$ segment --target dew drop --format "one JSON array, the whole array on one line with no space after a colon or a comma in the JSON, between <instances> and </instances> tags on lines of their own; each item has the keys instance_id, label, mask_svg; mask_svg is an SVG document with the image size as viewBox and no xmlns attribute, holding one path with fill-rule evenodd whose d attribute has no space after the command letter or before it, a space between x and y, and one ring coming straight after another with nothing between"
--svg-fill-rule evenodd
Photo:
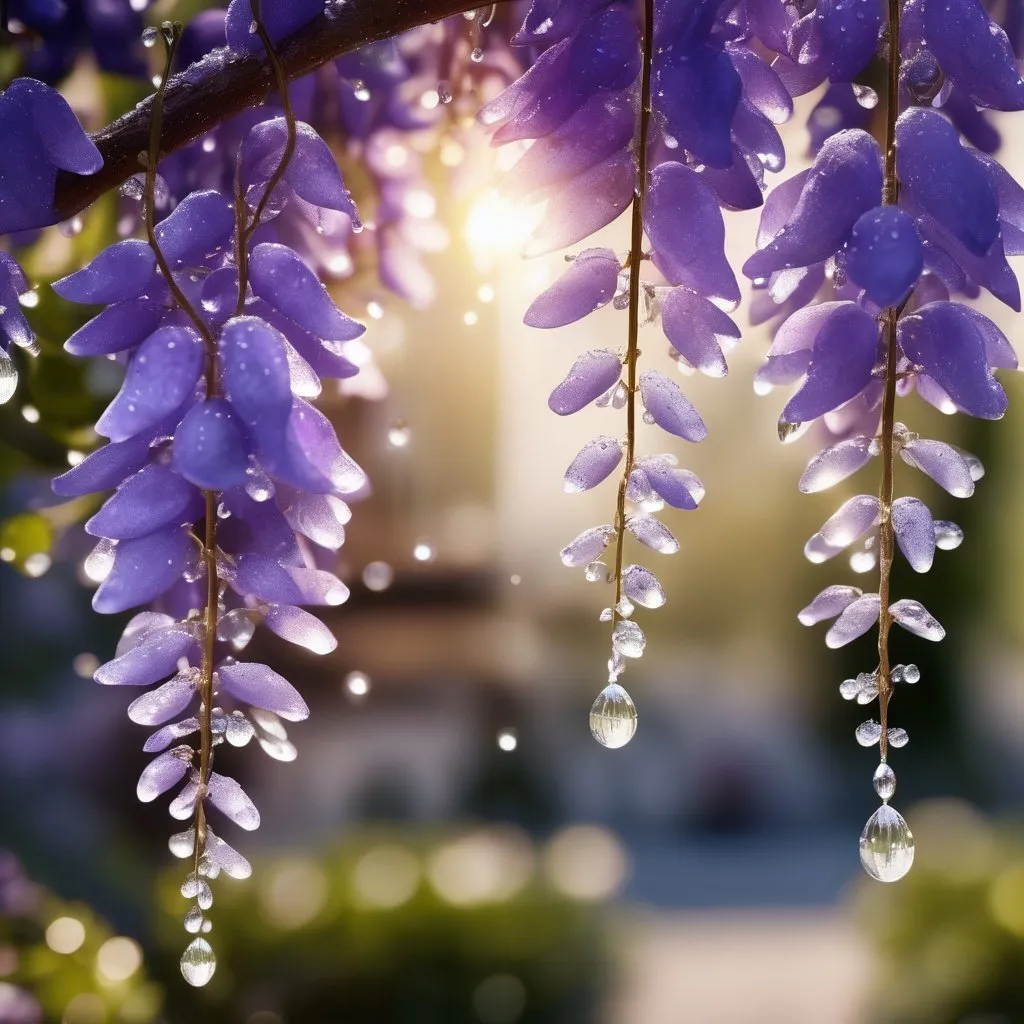
<instances>
[{"instance_id":1,"label":"dew drop","mask_svg":"<svg viewBox=\"0 0 1024 1024\"><path fill-rule=\"evenodd\" d=\"M868 86L853 83L852 87L854 96L858 105L865 109L871 110L877 106L879 99L877 92Z\"/></svg>"},{"instance_id":2,"label":"dew drop","mask_svg":"<svg viewBox=\"0 0 1024 1024\"><path fill-rule=\"evenodd\" d=\"M481 63L484 58L484 51L479 47L475 47L471 52L470 56L472 61L475 63Z\"/></svg>"},{"instance_id":3,"label":"dew drop","mask_svg":"<svg viewBox=\"0 0 1024 1024\"><path fill-rule=\"evenodd\" d=\"M0 348L0 405L4 404L10 400L15 393L18 382L18 372L13 360Z\"/></svg>"},{"instance_id":4,"label":"dew drop","mask_svg":"<svg viewBox=\"0 0 1024 1024\"><path fill-rule=\"evenodd\" d=\"M841 683L839 689L840 695L846 700L854 700L858 695L861 688L859 680L855 678L848 678Z\"/></svg>"},{"instance_id":5,"label":"dew drop","mask_svg":"<svg viewBox=\"0 0 1024 1024\"><path fill-rule=\"evenodd\" d=\"M804 433L808 425L801 423L791 423L780 419L777 424L777 428L779 440L783 443L791 443Z\"/></svg>"},{"instance_id":6,"label":"dew drop","mask_svg":"<svg viewBox=\"0 0 1024 1024\"><path fill-rule=\"evenodd\" d=\"M611 622L614 618L614 613L612 608L608 607L603 609L599 615L599 621L604 622Z\"/></svg>"},{"instance_id":7,"label":"dew drop","mask_svg":"<svg viewBox=\"0 0 1024 1024\"><path fill-rule=\"evenodd\" d=\"M622 596L619 600L615 609L620 616L627 619L631 617L635 609L633 602L627 596Z\"/></svg>"},{"instance_id":8,"label":"dew drop","mask_svg":"<svg viewBox=\"0 0 1024 1024\"><path fill-rule=\"evenodd\" d=\"M370 99L371 95L370 91L364 81L357 79L353 79L351 83L354 93L355 99L361 102L366 102Z\"/></svg>"},{"instance_id":9,"label":"dew drop","mask_svg":"<svg viewBox=\"0 0 1024 1024\"><path fill-rule=\"evenodd\" d=\"M886 762L882 762L878 766L874 773L873 780L873 785L876 792L881 799L886 802L893 796L896 786L896 777L894 771Z\"/></svg>"},{"instance_id":10,"label":"dew drop","mask_svg":"<svg viewBox=\"0 0 1024 1024\"><path fill-rule=\"evenodd\" d=\"M443 80L438 83L437 92L440 103L445 104L452 103L453 95L450 83L446 80Z\"/></svg>"},{"instance_id":11,"label":"dew drop","mask_svg":"<svg viewBox=\"0 0 1024 1024\"><path fill-rule=\"evenodd\" d=\"M197 906L193 906L187 913L184 919L184 929L191 934L198 934L201 930L204 920L202 910Z\"/></svg>"},{"instance_id":12,"label":"dew drop","mask_svg":"<svg viewBox=\"0 0 1024 1024\"><path fill-rule=\"evenodd\" d=\"M151 48L156 45L159 38L159 31L156 27L150 26L142 32L141 37L143 45L147 48Z\"/></svg>"},{"instance_id":13,"label":"dew drop","mask_svg":"<svg viewBox=\"0 0 1024 1024\"><path fill-rule=\"evenodd\" d=\"M953 550L960 546L964 538L964 534L962 528L953 522L941 520L936 520L933 525L936 547L942 550Z\"/></svg>"},{"instance_id":14,"label":"dew drop","mask_svg":"<svg viewBox=\"0 0 1024 1024\"><path fill-rule=\"evenodd\" d=\"M903 676L903 682L913 685L920 681L921 675L919 667L914 664L909 664L904 667Z\"/></svg>"},{"instance_id":15,"label":"dew drop","mask_svg":"<svg viewBox=\"0 0 1024 1024\"><path fill-rule=\"evenodd\" d=\"M599 743L607 748L614 749L622 747L628 743L636 732L637 724L637 715L636 708L631 698L624 688L617 683L610 683L601 692L593 703L590 713L589 722L592 734Z\"/></svg>"},{"instance_id":16,"label":"dew drop","mask_svg":"<svg viewBox=\"0 0 1024 1024\"><path fill-rule=\"evenodd\" d=\"M593 561L586 566L584 570L584 577L589 582L600 582L605 583L609 582L610 576L608 567L604 562L598 561Z\"/></svg>"},{"instance_id":17,"label":"dew drop","mask_svg":"<svg viewBox=\"0 0 1024 1024\"><path fill-rule=\"evenodd\" d=\"M186 948L181 958L180 965L182 974L187 983L195 987L203 987L211 980L216 968L216 961L213 950L207 940L196 937Z\"/></svg>"},{"instance_id":18,"label":"dew drop","mask_svg":"<svg viewBox=\"0 0 1024 1024\"><path fill-rule=\"evenodd\" d=\"M887 804L883 804L868 820L861 835L859 845L861 862L864 869L872 878L887 883L897 881L906 875L912 866L914 857L914 838L902 816Z\"/></svg>"}]
</instances>

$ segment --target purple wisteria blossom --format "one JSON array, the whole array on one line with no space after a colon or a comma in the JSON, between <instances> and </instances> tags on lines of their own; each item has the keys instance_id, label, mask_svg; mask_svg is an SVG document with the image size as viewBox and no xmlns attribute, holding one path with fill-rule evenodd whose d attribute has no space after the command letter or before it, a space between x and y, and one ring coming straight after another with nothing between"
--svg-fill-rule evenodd
<instances>
[{"instance_id":1,"label":"purple wisteria blossom","mask_svg":"<svg viewBox=\"0 0 1024 1024\"><path fill-rule=\"evenodd\" d=\"M98 612L120 612L151 603L129 622L113 659L96 670L97 682L143 690L128 707L130 720L153 729L144 749L156 755L141 774L136 791L144 802L171 792L170 815L193 825L170 840L173 853L194 862L181 893L196 902L185 924L191 934L209 929L203 915L213 902L208 881L222 871L243 878L251 871L245 859L211 830L206 817L221 815L245 830L259 826L259 811L234 779L209 768L219 747L246 745L254 736L269 755L282 761L295 758L283 722L301 722L310 712L295 687L268 666L237 661L261 621L281 637L322 655L336 642L320 620L297 606L344 603L349 590L334 574L320 567L316 550L333 551L342 545L349 509L343 497L366 490L365 474L340 446L331 423L308 401L320 394L322 377L346 378L357 372L348 350L366 329L339 310L309 264L264 227L285 216L315 224L334 212L358 224L356 209L326 143L303 121L294 125L294 148L287 159L289 127L281 116L255 121L239 146L237 178L241 207L217 189L192 190L154 227L154 242L126 238L107 247L83 268L53 284L65 300L106 306L67 341L67 350L78 356L113 356L126 367L123 384L95 427L109 442L53 482L54 490L65 498L115 488L84 528L100 542L90 558L102 578L92 603ZM187 949L181 968L190 984L205 984L213 970L212 947L199 937Z\"/></svg>"},{"instance_id":2,"label":"purple wisteria blossom","mask_svg":"<svg viewBox=\"0 0 1024 1024\"><path fill-rule=\"evenodd\" d=\"M921 471L954 497L969 497L984 471L976 457L939 441L920 438L895 418L895 401L913 391L940 410L996 420L1006 411L1007 397L993 371L1018 367L1012 346L990 318L961 302L984 291L1019 312L1021 291L1006 256L1020 254L1021 187L986 152L996 147L978 108L1024 109L1024 87L1009 40L977 0L929 0L904 7L901 21L887 25L882 5L873 2L819 3L786 30L786 49L773 65L796 96L828 78L836 114L814 140L815 162L771 193L762 212L757 251L742 267L756 289L753 319L780 317L766 362L755 378L758 392L796 383L779 421L780 438L794 437L819 420L829 441L804 472L800 490L815 493L848 478L880 456L881 491L849 497L806 543L805 556L821 563L854 546L849 565L857 573L880 572L875 593L844 585L827 586L798 616L806 626L834 619L824 638L829 647L841 647L878 628L878 668L841 684L841 694L864 704L879 700L880 722L866 721L855 733L861 745L880 744L881 761L873 781L883 804L861 836L861 860L869 874L883 881L897 881L913 864L913 839L901 817L887 806L896 782L886 751L907 743L906 731L886 724L894 684L919 680L916 665L890 665L889 641L892 624L928 641L942 640L945 629L921 603L911 598L892 599L890 571L897 550L915 572L928 572L937 551L958 547L964 534L955 523L936 519L920 498L894 496L894 456ZM899 94L888 97L885 148L861 128L847 127L836 85L853 80L874 53L884 32ZM851 86L856 98L865 99L863 87Z\"/></svg>"}]
</instances>

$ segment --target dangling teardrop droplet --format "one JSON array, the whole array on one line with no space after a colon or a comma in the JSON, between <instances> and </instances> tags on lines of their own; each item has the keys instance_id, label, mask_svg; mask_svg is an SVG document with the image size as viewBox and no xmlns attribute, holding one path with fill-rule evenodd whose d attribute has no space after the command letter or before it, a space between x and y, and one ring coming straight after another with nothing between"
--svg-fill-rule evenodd
<instances>
[{"instance_id":1,"label":"dangling teardrop droplet","mask_svg":"<svg viewBox=\"0 0 1024 1024\"><path fill-rule=\"evenodd\" d=\"M888 883L897 881L908 873L913 863L914 855L914 838L902 816L887 804L883 804L868 820L861 835L859 846L861 863L867 873L876 880Z\"/></svg>"},{"instance_id":2,"label":"dangling teardrop droplet","mask_svg":"<svg viewBox=\"0 0 1024 1024\"><path fill-rule=\"evenodd\" d=\"M878 766L873 777L873 783L875 791L882 800L886 802L891 799L895 791L896 785L896 777L892 768L885 762L881 762Z\"/></svg>"},{"instance_id":3,"label":"dangling teardrop droplet","mask_svg":"<svg viewBox=\"0 0 1024 1024\"><path fill-rule=\"evenodd\" d=\"M216 969L216 960L212 947L204 938L197 938L192 940L186 948L180 960L181 973L187 982L194 987L203 987L210 981Z\"/></svg>"},{"instance_id":4,"label":"dangling teardrop droplet","mask_svg":"<svg viewBox=\"0 0 1024 1024\"><path fill-rule=\"evenodd\" d=\"M632 699L624 688L617 683L611 683L603 689L594 702L590 712L589 721L592 734L599 743L610 749L620 748L628 743L636 732L637 724L637 711Z\"/></svg>"}]
</instances>

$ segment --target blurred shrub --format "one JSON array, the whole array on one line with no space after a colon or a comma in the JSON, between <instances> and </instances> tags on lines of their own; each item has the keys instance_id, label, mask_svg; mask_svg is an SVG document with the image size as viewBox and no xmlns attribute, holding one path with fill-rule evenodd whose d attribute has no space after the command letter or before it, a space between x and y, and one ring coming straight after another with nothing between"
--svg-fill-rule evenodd
<instances>
[{"instance_id":1,"label":"blurred shrub","mask_svg":"<svg viewBox=\"0 0 1024 1024\"><path fill-rule=\"evenodd\" d=\"M877 948L879 976L872 988L869 1018L875 1024L1020 1024L1024 1019L1024 830L1013 825L989 823L974 807L962 801L938 800L918 805L907 817L916 841L915 867L903 881L891 886L865 882L857 891L856 912L863 930Z\"/></svg>"},{"instance_id":2,"label":"blurred shrub","mask_svg":"<svg viewBox=\"0 0 1024 1024\"><path fill-rule=\"evenodd\" d=\"M593 1021L598 1000L610 979L602 916L593 903L622 881L622 863L615 838L597 829L566 830L539 859L531 839L517 829L498 826L433 837L394 832L353 835L321 857L300 851L255 859L253 877L245 882L217 880L212 914L218 972L205 990L189 990L177 976L177 960L186 938L181 922L186 905L178 890L185 873L180 866L167 872L160 885L158 937L166 952L153 964L167 986L168 1017L172 1022L275 1024L462 1024L582 1024Z\"/></svg>"},{"instance_id":3,"label":"blurred shrub","mask_svg":"<svg viewBox=\"0 0 1024 1024\"><path fill-rule=\"evenodd\" d=\"M66 903L27 880L14 857L0 852L0 1021L7 1024L147 1024L157 1020L163 994L144 974L142 950L136 940L115 934L87 905Z\"/></svg>"}]
</instances>

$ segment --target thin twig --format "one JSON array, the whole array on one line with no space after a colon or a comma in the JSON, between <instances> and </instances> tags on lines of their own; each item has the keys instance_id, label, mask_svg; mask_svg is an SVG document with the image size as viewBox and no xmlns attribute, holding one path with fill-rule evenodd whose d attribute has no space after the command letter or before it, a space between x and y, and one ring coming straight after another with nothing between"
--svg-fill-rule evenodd
<instances>
[{"instance_id":1,"label":"thin twig","mask_svg":"<svg viewBox=\"0 0 1024 1024\"><path fill-rule=\"evenodd\" d=\"M891 573L895 543L892 516L894 485L894 429L897 380L897 324L903 305L884 309L880 319L886 333L886 360L880 443L883 463L880 492L879 559L879 582L878 677L881 761L886 761L888 747L888 708L892 693L888 642L892 619L889 609ZM900 0L889 0L889 64L883 194L883 204L894 205L898 200L898 182L896 170L895 127L899 111L900 35Z\"/></svg>"},{"instance_id":2,"label":"thin twig","mask_svg":"<svg viewBox=\"0 0 1024 1024\"><path fill-rule=\"evenodd\" d=\"M629 256L629 321L626 360L626 415L627 427L625 464L618 490L615 522L616 532L615 565L615 599L613 611L613 623L620 619L619 605L622 598L622 572L628 481L633 469L635 451L636 387L640 317L641 272L643 258L643 217L647 183L648 140L651 108L651 88L654 18L654 0L644 0L645 15L642 50L643 54L639 130L637 146L637 187L632 203L630 251Z\"/></svg>"},{"instance_id":3,"label":"thin twig","mask_svg":"<svg viewBox=\"0 0 1024 1024\"><path fill-rule=\"evenodd\" d=\"M213 759L212 718L214 655L218 621L219 585L216 557L216 492L204 490L204 512L205 524L202 555L206 569L207 587L204 640L199 695L199 733L200 751L199 784L194 813L194 871L198 877L200 861L206 846L205 798ZM180 38L181 24L164 23L161 32L166 51L164 75L152 101L152 116L149 145L147 152L143 218L149 244L153 251L162 275L179 307L189 316L204 342L206 351L206 386L208 396L217 392L216 341L205 322L191 304L175 280L170 266L158 243L155 220L155 190L163 116L163 101L169 73ZM169 38L163 32L169 27Z\"/></svg>"}]
</instances>

